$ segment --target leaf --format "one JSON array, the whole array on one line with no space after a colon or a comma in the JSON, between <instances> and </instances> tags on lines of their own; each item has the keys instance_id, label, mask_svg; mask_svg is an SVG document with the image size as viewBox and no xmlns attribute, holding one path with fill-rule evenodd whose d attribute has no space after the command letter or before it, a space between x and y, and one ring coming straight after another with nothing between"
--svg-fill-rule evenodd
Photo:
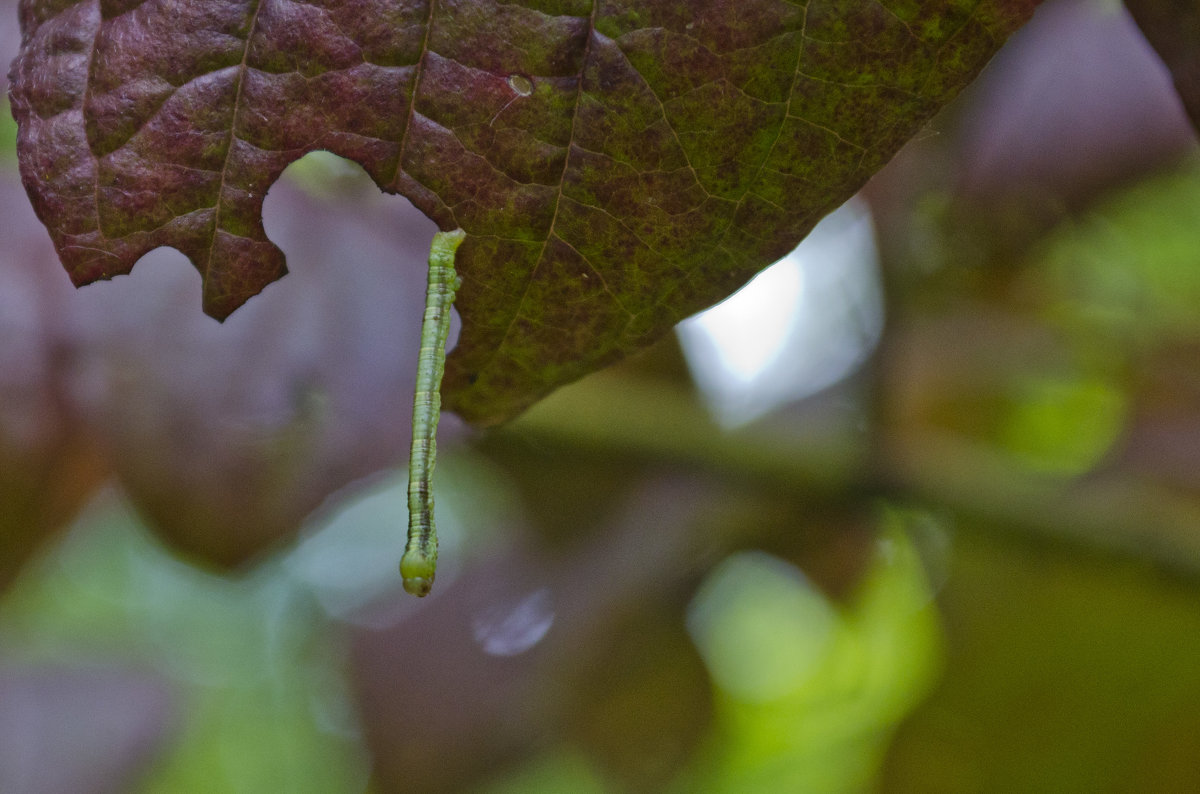
<instances>
[{"instance_id":1,"label":"leaf","mask_svg":"<svg viewBox=\"0 0 1200 794\"><path fill-rule=\"evenodd\" d=\"M1195 128L1200 131L1200 10L1192 0L1126 0L1127 9L1170 71L1181 100Z\"/></svg>"},{"instance_id":2,"label":"leaf","mask_svg":"<svg viewBox=\"0 0 1200 794\"><path fill-rule=\"evenodd\" d=\"M420 239L433 225L402 202L388 201L362 176L335 197L318 198L301 193L290 180L276 185L267 204L267 228L292 255L293 274L220 326L200 314L194 300L199 281L174 251L152 253L138 278L99 284L77 293L65 318L87 344L87 359L74 392L89 396L84 412L88 425L99 437L126 495L162 539L192 560L223 568L244 565L253 557L292 538L304 520L338 489L382 471L403 458L409 438L419 325L408 321L421 312L423 272L396 269L395 259L421 261L427 254ZM441 449L451 448L460 423L441 422ZM396 560L401 552L402 531L396 537ZM343 273L347 260L355 264L353 272Z\"/></svg>"},{"instance_id":3,"label":"leaf","mask_svg":"<svg viewBox=\"0 0 1200 794\"><path fill-rule=\"evenodd\" d=\"M69 333L76 325L70 310L71 293L54 268L54 255L35 221L13 173L6 183L0 174L0 204L7 222L0 234L0 384L0 538L0 593L6 591L27 563L59 536L111 473L92 428L87 427L73 399L82 346Z\"/></svg>"},{"instance_id":4,"label":"leaf","mask_svg":"<svg viewBox=\"0 0 1200 794\"><path fill-rule=\"evenodd\" d=\"M1043 6L989 64L986 72L956 101L956 115L966 122L957 130L927 144L954 142L945 155L956 159L946 166L955 176L956 206L963 209L970 203L986 205L981 222L995 228L996 215L1012 216L1015 204L1027 208L1023 214L1047 219L1016 234L1012 220L993 231L1009 245L1021 245L1017 238L1038 235L1065 212L1080 210L1106 191L1138 179L1150 171L1168 169L1195 148L1195 135L1159 58L1148 47L1133 18L1095 0L1068 0ZM891 180L909 192L900 207L914 201L912 181L901 177ZM870 191L886 176L873 177Z\"/></svg>"},{"instance_id":5,"label":"leaf","mask_svg":"<svg viewBox=\"0 0 1200 794\"><path fill-rule=\"evenodd\" d=\"M262 231L262 197L286 165L311 150L326 149L359 162L382 189L403 194L445 230L462 226L469 235L459 252L461 335L446 369L445 404L476 424L503 422L551 390L652 342L680 319L724 297L794 246L824 214L845 200L978 71L1011 32L1031 15L1038 0L811 0L806 5L785 0L332 0L304 4L272 0L22 0L24 43L11 75L23 180L76 285L127 273L145 252L162 245L179 248L202 273L204 311L221 319L286 271L282 254Z\"/></svg>"},{"instance_id":6,"label":"leaf","mask_svg":"<svg viewBox=\"0 0 1200 794\"><path fill-rule=\"evenodd\" d=\"M325 184L320 198L301 191L288 175L274 186L266 205L266 228L290 255L291 275L221 325L202 315L195 300L201 281L180 254L164 248L147 256L136 279L124 278L75 291L62 274L49 239L37 221L14 168L0 175L0 205L7 220L0 229L0 520L0 589L67 526L95 488L117 475L120 490L159 538L194 564L246 570L251 559L291 541L306 518L343 488L395 465L407 451L418 343L424 269L396 268L396 260L422 262L433 224L404 202L384 197L359 168ZM453 417L442 417L439 436L441 450L452 449L463 428ZM402 550L402 531L395 536L395 560Z\"/></svg>"}]
</instances>

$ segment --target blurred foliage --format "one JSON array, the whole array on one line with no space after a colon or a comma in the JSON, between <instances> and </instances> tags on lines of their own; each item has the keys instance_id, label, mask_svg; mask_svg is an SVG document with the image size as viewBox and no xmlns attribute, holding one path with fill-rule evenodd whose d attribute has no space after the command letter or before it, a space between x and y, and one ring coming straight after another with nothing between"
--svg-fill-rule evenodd
<instances>
[{"instance_id":1,"label":"blurred foliage","mask_svg":"<svg viewBox=\"0 0 1200 794\"><path fill-rule=\"evenodd\" d=\"M106 494L91 505L67 539L26 573L0 607L0 635L7 667L32 668L54 661L86 658L105 665L155 671L173 686L176 716L163 719L156 732L168 736L167 750L144 775L139 792L362 791L368 768L345 681L345 635L319 606L322 585L308 580L297 554L264 564L237 581L201 573L166 554L114 494ZM834 604L789 564L759 552L733 556L707 576L689 610L688 626L714 679L719 708L700 753L683 768L673 789L684 791L790 790L851 791L869 779L886 743L889 725L915 703L929 683L938 647L937 621L919 560L903 531L904 515L889 511L887 529L868 572L845 605ZM588 728L565 744L555 744L480 792L621 790L596 754L607 742L651 765L656 757L639 751L665 737L648 725L618 721L616 734L603 738L604 715L589 708ZM666 705L673 667L654 654L644 684L631 686L627 675L598 690ZM347 507L362 521L383 525L396 519L390 506L367 494ZM643 624L634 656L645 657L644 638L665 635ZM621 654L610 645L609 664Z\"/></svg>"},{"instance_id":2,"label":"blurred foliage","mask_svg":"<svg viewBox=\"0 0 1200 794\"><path fill-rule=\"evenodd\" d=\"M1093 791L1136 792L1189 792L1200 787L1200 619L1196 582L1169 577L1142 563L1083 557L1074 549L1054 545L1012 543L985 527L962 527L939 600L950 639L943 678L935 694L905 723L890 751L881 789L886 792L922 794Z\"/></svg>"},{"instance_id":3,"label":"blurred foliage","mask_svg":"<svg viewBox=\"0 0 1200 794\"><path fill-rule=\"evenodd\" d=\"M836 606L804 581L799 572L765 555L749 553L727 559L710 574L693 603L688 623L712 674L718 694L714 734L698 765L675 790L690 792L792 791L843 792L863 790L871 785L894 724L923 696L936 668L940 649L940 629L919 559L905 532L906 515L889 509L875 560L846 604Z\"/></svg>"},{"instance_id":4,"label":"blurred foliage","mask_svg":"<svg viewBox=\"0 0 1200 794\"><path fill-rule=\"evenodd\" d=\"M155 671L173 686L178 717L163 720L154 733L168 736L167 751L143 775L142 792L361 792L367 773L343 676L337 632L330 633L309 593L272 563L240 581L210 576L176 560L155 543L125 505L108 493L90 507L67 540L25 575L0 606L0 637L6 666L23 670L73 661ZM71 747L83 765L102 739L94 738ZM105 781L95 781L96 790L111 790ZM36 790L5 787L6 791Z\"/></svg>"},{"instance_id":5,"label":"blurred foliage","mask_svg":"<svg viewBox=\"0 0 1200 794\"><path fill-rule=\"evenodd\" d=\"M1118 344L1127 356L1144 354L1152 347L1177 338L1195 338L1200 332L1200 270L1196 266L1196 207L1200 205L1200 158L1191 157L1165 173L1155 174L1101 198L1092 208L1062 223L1031 252L1033 263L1018 287L1027 301L1037 306L1051 323L1076 336L1079 344Z\"/></svg>"}]
</instances>

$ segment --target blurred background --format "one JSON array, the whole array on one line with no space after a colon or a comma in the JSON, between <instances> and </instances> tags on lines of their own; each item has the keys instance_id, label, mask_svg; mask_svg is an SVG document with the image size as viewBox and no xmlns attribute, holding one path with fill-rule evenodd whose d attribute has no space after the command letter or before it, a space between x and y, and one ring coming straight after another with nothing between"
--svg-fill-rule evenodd
<instances>
[{"instance_id":1,"label":"blurred background","mask_svg":"<svg viewBox=\"0 0 1200 794\"><path fill-rule=\"evenodd\" d=\"M435 594L422 601L403 595L396 570L406 524L403 472L430 223L399 198L381 196L357 166L316 154L292 166L267 198L267 232L286 252L292 273L219 325L200 313L199 277L176 251L154 251L126 278L73 290L19 186L9 114L3 114L0 250L0 793L126 792L818 792L1200 792L1200 153L1168 74L1119 4L1105 0L1048 0L967 92L789 257L646 353L562 390L510 425L482 435L445 416L435 483L442 552ZM1 2L3 58L16 52L16 2Z\"/></svg>"}]
</instances>

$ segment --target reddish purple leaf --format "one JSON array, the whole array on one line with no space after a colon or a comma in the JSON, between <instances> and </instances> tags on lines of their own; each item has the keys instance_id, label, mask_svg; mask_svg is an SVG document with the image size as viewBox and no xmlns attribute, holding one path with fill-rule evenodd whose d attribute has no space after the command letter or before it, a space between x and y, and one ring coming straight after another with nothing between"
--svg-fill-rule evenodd
<instances>
[{"instance_id":1,"label":"reddish purple leaf","mask_svg":"<svg viewBox=\"0 0 1200 794\"><path fill-rule=\"evenodd\" d=\"M1091 202L1102 191L1178 161L1195 147L1195 138L1166 73L1129 15L1087 0L1061 0L1045 7L1011 41L964 97L963 126L954 136L961 148L956 151L954 192L976 202L1042 202L1053 208L1077 207Z\"/></svg>"},{"instance_id":2,"label":"reddish purple leaf","mask_svg":"<svg viewBox=\"0 0 1200 794\"><path fill-rule=\"evenodd\" d=\"M80 348L74 341L69 290L54 269L54 255L35 223L24 196L13 179L6 184L0 180L0 206L5 209L6 225L0 236L0 386L0 518L0 593L7 589L25 564L63 530L112 471L100 452L95 433L85 425L72 402L74 362Z\"/></svg>"},{"instance_id":3,"label":"reddish purple leaf","mask_svg":"<svg viewBox=\"0 0 1200 794\"><path fill-rule=\"evenodd\" d=\"M205 312L222 319L286 270L281 252L264 235L260 214L264 193L286 165L311 150L327 149L359 162L382 189L403 194L445 230L459 225L470 234L460 250L462 336L446 368L445 404L475 423L503 422L552 389L653 341L681 318L722 298L796 244L822 215L846 199L983 66L1006 37L1031 14L1038 0L811 0L807 5L783 0L329 0L301 4L279 0L23 0L25 40L11 76L23 179L73 280L79 285L129 271L141 255L163 244L183 251L202 274Z\"/></svg>"}]
</instances>

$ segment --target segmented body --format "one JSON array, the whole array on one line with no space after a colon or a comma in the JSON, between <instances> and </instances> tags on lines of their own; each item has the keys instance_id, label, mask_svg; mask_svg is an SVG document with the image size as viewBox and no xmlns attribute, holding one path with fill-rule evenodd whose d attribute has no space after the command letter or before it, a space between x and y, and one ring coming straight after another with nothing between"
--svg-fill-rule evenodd
<instances>
[{"instance_id":1,"label":"segmented body","mask_svg":"<svg viewBox=\"0 0 1200 794\"><path fill-rule=\"evenodd\" d=\"M440 410L440 387L444 371L445 348L449 331L450 310L461 281L454 268L455 252L466 234L460 228L450 232L439 232L433 238L430 254L425 309L423 318L413 410L408 492L409 524L406 548L400 564L404 587L410 593L423 597L430 592L436 571L438 548L431 481L436 455L436 434Z\"/></svg>"}]
</instances>

